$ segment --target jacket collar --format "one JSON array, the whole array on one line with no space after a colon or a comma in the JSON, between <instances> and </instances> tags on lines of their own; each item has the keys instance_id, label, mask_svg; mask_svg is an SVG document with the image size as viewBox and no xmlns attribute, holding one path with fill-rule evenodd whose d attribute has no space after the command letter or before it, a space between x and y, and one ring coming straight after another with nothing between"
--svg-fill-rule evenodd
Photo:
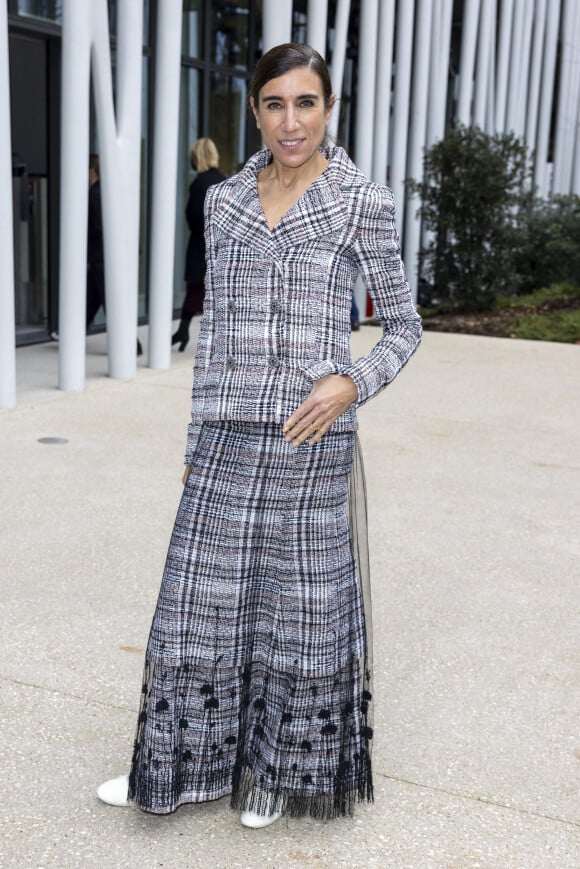
<instances>
[{"instance_id":1,"label":"jacket collar","mask_svg":"<svg viewBox=\"0 0 580 869\"><path fill-rule=\"evenodd\" d=\"M216 226L246 245L274 250L298 245L328 235L340 233L348 223L348 214L342 188L361 175L342 148L335 146L325 146L320 149L329 161L328 167L310 186L299 200L271 231L267 225L257 192L257 175L271 162L271 153L266 149L259 151L249 159L240 173L231 179L232 187L223 207L215 215Z\"/></svg>"}]
</instances>

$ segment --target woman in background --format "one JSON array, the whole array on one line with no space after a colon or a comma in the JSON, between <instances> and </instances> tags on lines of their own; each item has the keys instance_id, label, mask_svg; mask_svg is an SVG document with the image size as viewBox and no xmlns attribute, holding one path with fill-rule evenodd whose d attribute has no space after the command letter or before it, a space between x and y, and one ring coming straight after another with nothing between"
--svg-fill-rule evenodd
<instances>
[{"instance_id":1,"label":"woman in background","mask_svg":"<svg viewBox=\"0 0 580 869\"><path fill-rule=\"evenodd\" d=\"M212 139L206 137L196 140L191 147L191 165L197 173L189 188L189 195L185 213L190 232L186 255L185 271L186 295L182 308L180 326L172 338L172 344L179 343L179 350L183 353L189 340L189 328L192 317L197 314L201 314L203 310L205 270L204 209L205 196L209 187L223 181L226 177L219 169L219 154L216 146Z\"/></svg>"}]
</instances>

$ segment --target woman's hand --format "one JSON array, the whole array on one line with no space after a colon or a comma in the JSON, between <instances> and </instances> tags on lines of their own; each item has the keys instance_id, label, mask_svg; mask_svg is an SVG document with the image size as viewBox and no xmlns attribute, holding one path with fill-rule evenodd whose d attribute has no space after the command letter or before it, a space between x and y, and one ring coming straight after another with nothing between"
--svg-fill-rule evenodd
<instances>
[{"instance_id":1,"label":"woman's hand","mask_svg":"<svg viewBox=\"0 0 580 869\"><path fill-rule=\"evenodd\" d=\"M185 486L188 480L191 470L191 466L192 465L189 464L185 465L184 472L182 476L182 484Z\"/></svg>"},{"instance_id":2,"label":"woman's hand","mask_svg":"<svg viewBox=\"0 0 580 869\"><path fill-rule=\"evenodd\" d=\"M329 429L334 422L343 414L358 397L357 389L353 380L347 375L328 375L315 381L309 396L299 407L291 417L284 423L283 430L286 442L291 442L295 446L302 444L307 438L310 445L316 444Z\"/></svg>"}]
</instances>

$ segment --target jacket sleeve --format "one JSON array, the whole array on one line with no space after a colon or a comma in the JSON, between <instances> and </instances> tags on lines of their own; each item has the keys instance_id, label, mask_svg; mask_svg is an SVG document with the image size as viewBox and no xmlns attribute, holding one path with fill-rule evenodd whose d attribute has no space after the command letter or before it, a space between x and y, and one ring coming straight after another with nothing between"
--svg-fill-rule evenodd
<instances>
[{"instance_id":1,"label":"jacket sleeve","mask_svg":"<svg viewBox=\"0 0 580 869\"><path fill-rule=\"evenodd\" d=\"M191 419L188 429L185 463L191 464L200 434L203 417L204 395L204 387L211 356L214 326L213 264L215 249L213 222L212 218L214 207L211 187L205 198L205 233L207 269L205 279L205 292L199 338L195 355Z\"/></svg>"},{"instance_id":2,"label":"jacket sleeve","mask_svg":"<svg viewBox=\"0 0 580 869\"><path fill-rule=\"evenodd\" d=\"M421 320L414 307L400 254L399 241L394 220L395 213L393 196L389 188L371 185L356 205L360 212L355 217L358 229L354 247L361 275L374 303L376 316L382 327L382 337L368 355L360 358L340 372L351 377L358 389L358 398L354 406L359 407L377 394L393 380L415 351L420 342L422 331Z\"/></svg>"}]
</instances>

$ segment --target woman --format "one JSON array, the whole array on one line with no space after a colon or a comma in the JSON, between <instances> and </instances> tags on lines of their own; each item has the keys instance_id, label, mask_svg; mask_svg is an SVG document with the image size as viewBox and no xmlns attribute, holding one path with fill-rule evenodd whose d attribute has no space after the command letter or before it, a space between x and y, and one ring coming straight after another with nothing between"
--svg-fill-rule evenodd
<instances>
[{"instance_id":1,"label":"woman","mask_svg":"<svg viewBox=\"0 0 580 869\"><path fill-rule=\"evenodd\" d=\"M206 199L206 301L197 351L183 493L147 650L141 709L130 777L115 779L100 788L104 801L122 805L133 799L144 810L166 814L185 802L199 802L229 794L245 826L267 826L283 813L328 818L352 813L356 800L372 800L370 652L361 584L365 558L346 507L355 454L356 409L392 381L419 343L421 327L410 296L398 250L391 192L366 180L341 148L324 144L326 127L335 101L324 59L307 45L277 45L257 62L249 102L267 148L253 156L238 175L209 190ZM373 298L384 335L368 356L351 362L349 344L352 289L360 271Z\"/></svg>"},{"instance_id":2,"label":"woman","mask_svg":"<svg viewBox=\"0 0 580 869\"><path fill-rule=\"evenodd\" d=\"M186 296L182 307L181 320L178 329L172 337L172 344L179 343L179 350L183 353L189 341L189 328L192 317L203 312L205 267L204 210L205 196L209 187L223 181L226 177L219 169L219 153L212 139L206 137L197 140L192 144L190 157L192 166L197 173L189 188L189 195L185 213L190 233L186 254L185 274L186 288Z\"/></svg>"}]
</instances>

